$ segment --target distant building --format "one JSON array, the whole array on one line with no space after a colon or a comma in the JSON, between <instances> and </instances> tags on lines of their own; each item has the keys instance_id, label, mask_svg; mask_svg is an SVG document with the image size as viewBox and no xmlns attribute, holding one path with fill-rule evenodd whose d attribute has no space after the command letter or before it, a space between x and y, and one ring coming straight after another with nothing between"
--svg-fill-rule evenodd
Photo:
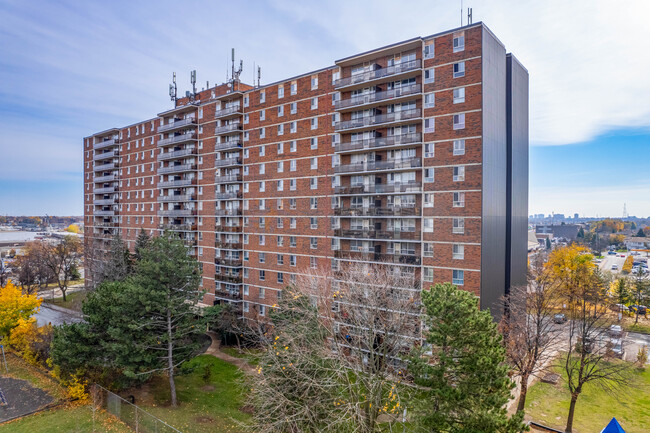
<instances>
[{"instance_id":1,"label":"distant building","mask_svg":"<svg viewBox=\"0 0 650 433\"><path fill-rule=\"evenodd\" d=\"M650 238L646 237L627 237L624 242L628 250L650 250Z\"/></svg>"},{"instance_id":2,"label":"distant building","mask_svg":"<svg viewBox=\"0 0 650 433\"><path fill-rule=\"evenodd\" d=\"M553 238L562 238L568 241L576 241L578 233L582 225L574 224L564 224L562 225L540 225L536 226L535 231L537 235L543 234L546 235L551 234Z\"/></svg>"}]
</instances>

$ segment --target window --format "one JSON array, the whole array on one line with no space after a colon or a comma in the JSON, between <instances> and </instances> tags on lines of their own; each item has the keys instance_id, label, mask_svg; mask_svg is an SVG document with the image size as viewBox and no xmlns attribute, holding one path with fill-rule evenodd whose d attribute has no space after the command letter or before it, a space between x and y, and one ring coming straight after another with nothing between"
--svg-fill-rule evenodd
<instances>
[{"instance_id":1,"label":"window","mask_svg":"<svg viewBox=\"0 0 650 433\"><path fill-rule=\"evenodd\" d=\"M281 85L279 86L278 87L278 98L283 98L284 96L284 87L285 86Z\"/></svg>"},{"instance_id":2,"label":"window","mask_svg":"<svg viewBox=\"0 0 650 433\"><path fill-rule=\"evenodd\" d=\"M318 241L316 237L311 237L310 240L310 248L313 249L317 249L318 247Z\"/></svg>"},{"instance_id":3,"label":"window","mask_svg":"<svg viewBox=\"0 0 650 433\"><path fill-rule=\"evenodd\" d=\"M423 276L422 274L423 281L429 282L433 282L433 268L429 267L424 267L422 268Z\"/></svg>"},{"instance_id":4,"label":"window","mask_svg":"<svg viewBox=\"0 0 650 433\"><path fill-rule=\"evenodd\" d=\"M261 91L259 97L260 103L265 103L265 91Z\"/></svg>"},{"instance_id":5,"label":"window","mask_svg":"<svg viewBox=\"0 0 650 433\"><path fill-rule=\"evenodd\" d=\"M310 121L311 129L313 130L318 128L318 118L314 117L315 118L311 118Z\"/></svg>"},{"instance_id":6,"label":"window","mask_svg":"<svg viewBox=\"0 0 650 433\"><path fill-rule=\"evenodd\" d=\"M297 167L297 160L290 160L290 171L296 171Z\"/></svg>"},{"instance_id":7,"label":"window","mask_svg":"<svg viewBox=\"0 0 650 433\"><path fill-rule=\"evenodd\" d=\"M265 128L263 127L259 129L259 137L260 139L265 138Z\"/></svg>"},{"instance_id":8,"label":"window","mask_svg":"<svg viewBox=\"0 0 650 433\"><path fill-rule=\"evenodd\" d=\"M290 179L290 189L291 191L295 191L297 187L297 180L295 179Z\"/></svg>"},{"instance_id":9,"label":"window","mask_svg":"<svg viewBox=\"0 0 650 433\"><path fill-rule=\"evenodd\" d=\"M245 296L249 296L249 284L248 286L247 284L243 286L243 295Z\"/></svg>"},{"instance_id":10,"label":"window","mask_svg":"<svg viewBox=\"0 0 650 433\"><path fill-rule=\"evenodd\" d=\"M263 163L259 165L259 174L263 175L264 173L265 175L265 164ZM262 156L263 156L262 152L261 155Z\"/></svg>"},{"instance_id":11,"label":"window","mask_svg":"<svg viewBox=\"0 0 650 433\"><path fill-rule=\"evenodd\" d=\"M295 210L297 207L297 199L293 198L290 198L290 209ZM293 228L295 228L294 226Z\"/></svg>"},{"instance_id":12,"label":"window","mask_svg":"<svg viewBox=\"0 0 650 433\"><path fill-rule=\"evenodd\" d=\"M433 243L429 242L424 242L423 245L423 256L426 257L432 257L434 256Z\"/></svg>"},{"instance_id":13,"label":"window","mask_svg":"<svg viewBox=\"0 0 650 433\"><path fill-rule=\"evenodd\" d=\"M464 271L460 270L453 270L452 277L452 284L459 286L464 285Z\"/></svg>"},{"instance_id":14,"label":"window","mask_svg":"<svg viewBox=\"0 0 650 433\"><path fill-rule=\"evenodd\" d=\"M435 118L427 118L425 119L425 123L424 130L425 128L425 133L431 133L435 132Z\"/></svg>"},{"instance_id":15,"label":"window","mask_svg":"<svg viewBox=\"0 0 650 433\"><path fill-rule=\"evenodd\" d=\"M259 202L259 209L261 210L265 210L265 199L260 199ZM260 226L263 227L263 225ZM261 220L263 220L262 218ZM262 222L263 224L263 221Z\"/></svg>"},{"instance_id":16,"label":"window","mask_svg":"<svg viewBox=\"0 0 650 433\"><path fill-rule=\"evenodd\" d=\"M459 166L457 167L453 167L453 181L459 182L460 181L464 181L465 179L465 167L463 166Z\"/></svg>"},{"instance_id":17,"label":"window","mask_svg":"<svg viewBox=\"0 0 650 433\"><path fill-rule=\"evenodd\" d=\"M311 109L314 110L318 108L318 98L316 97L312 98L311 99Z\"/></svg>"},{"instance_id":18,"label":"window","mask_svg":"<svg viewBox=\"0 0 650 433\"><path fill-rule=\"evenodd\" d=\"M435 53L435 46L432 40L431 43L427 43L424 47L424 57L427 58L433 58Z\"/></svg>"},{"instance_id":19,"label":"window","mask_svg":"<svg viewBox=\"0 0 650 433\"><path fill-rule=\"evenodd\" d=\"M281 105L279 106L278 107L278 117L282 117L284 114L284 107L285 106Z\"/></svg>"},{"instance_id":20,"label":"window","mask_svg":"<svg viewBox=\"0 0 650 433\"><path fill-rule=\"evenodd\" d=\"M463 234L465 225L464 222L464 218L453 218L452 225L452 233L457 234Z\"/></svg>"},{"instance_id":21,"label":"window","mask_svg":"<svg viewBox=\"0 0 650 433\"><path fill-rule=\"evenodd\" d=\"M249 105L249 96L244 96L243 101L244 107L248 107Z\"/></svg>"},{"instance_id":22,"label":"window","mask_svg":"<svg viewBox=\"0 0 650 433\"><path fill-rule=\"evenodd\" d=\"M452 249L452 259L456 259L460 260L464 259L464 245L457 244L453 244Z\"/></svg>"},{"instance_id":23,"label":"window","mask_svg":"<svg viewBox=\"0 0 650 433\"><path fill-rule=\"evenodd\" d=\"M259 263L265 263L265 253L259 253L258 256Z\"/></svg>"},{"instance_id":24,"label":"window","mask_svg":"<svg viewBox=\"0 0 650 433\"><path fill-rule=\"evenodd\" d=\"M243 312L248 312L250 311L249 302L244 301L243 304Z\"/></svg>"},{"instance_id":25,"label":"window","mask_svg":"<svg viewBox=\"0 0 650 433\"><path fill-rule=\"evenodd\" d=\"M290 132L292 133L296 133L297 129L297 121L296 123L295 121L290 123Z\"/></svg>"},{"instance_id":26,"label":"window","mask_svg":"<svg viewBox=\"0 0 650 433\"><path fill-rule=\"evenodd\" d=\"M283 247L284 243L284 236L278 236L276 242L278 247ZM279 255L278 255L278 260L283 256Z\"/></svg>"},{"instance_id":27,"label":"window","mask_svg":"<svg viewBox=\"0 0 650 433\"><path fill-rule=\"evenodd\" d=\"M284 151L284 142L283 144L282 142L277 144L277 152L278 154L282 154Z\"/></svg>"},{"instance_id":28,"label":"window","mask_svg":"<svg viewBox=\"0 0 650 433\"><path fill-rule=\"evenodd\" d=\"M265 288L260 287L259 290L259 297L260 299L264 299L265 297Z\"/></svg>"},{"instance_id":29,"label":"window","mask_svg":"<svg viewBox=\"0 0 650 433\"><path fill-rule=\"evenodd\" d=\"M283 179L279 179L281 180L277 180L277 191L283 191Z\"/></svg>"},{"instance_id":30,"label":"window","mask_svg":"<svg viewBox=\"0 0 650 433\"><path fill-rule=\"evenodd\" d=\"M317 137L312 137L310 140L310 148L313 149L317 149L318 147L318 141Z\"/></svg>"},{"instance_id":31,"label":"window","mask_svg":"<svg viewBox=\"0 0 650 433\"><path fill-rule=\"evenodd\" d=\"M279 198L281 199L277 199L277 209L279 210L283 210L284 208L283 203L283 199Z\"/></svg>"},{"instance_id":32,"label":"window","mask_svg":"<svg viewBox=\"0 0 650 433\"><path fill-rule=\"evenodd\" d=\"M425 108L431 108L435 107L435 94L433 93L427 93L429 94L425 94L425 100L424 102Z\"/></svg>"},{"instance_id":33,"label":"window","mask_svg":"<svg viewBox=\"0 0 650 433\"><path fill-rule=\"evenodd\" d=\"M463 192L454 192L453 195L453 207L464 207L465 205L465 193Z\"/></svg>"},{"instance_id":34,"label":"window","mask_svg":"<svg viewBox=\"0 0 650 433\"><path fill-rule=\"evenodd\" d=\"M246 141L249 141L249 131L245 131L244 134L244 139L242 140Z\"/></svg>"},{"instance_id":35,"label":"window","mask_svg":"<svg viewBox=\"0 0 650 433\"><path fill-rule=\"evenodd\" d=\"M290 142L290 152L296 152L297 150L297 142L295 140Z\"/></svg>"},{"instance_id":36,"label":"window","mask_svg":"<svg viewBox=\"0 0 650 433\"><path fill-rule=\"evenodd\" d=\"M463 129L465 128L465 113L459 113L461 114L457 114L453 115L453 128L454 130Z\"/></svg>"},{"instance_id":37,"label":"window","mask_svg":"<svg viewBox=\"0 0 650 433\"><path fill-rule=\"evenodd\" d=\"M296 237L294 236L290 236L290 247L295 248L297 245Z\"/></svg>"},{"instance_id":38,"label":"window","mask_svg":"<svg viewBox=\"0 0 650 433\"><path fill-rule=\"evenodd\" d=\"M294 102L290 104L290 114L296 114L297 112L297 104L298 103Z\"/></svg>"},{"instance_id":39,"label":"window","mask_svg":"<svg viewBox=\"0 0 650 433\"><path fill-rule=\"evenodd\" d=\"M465 62L458 62L453 65L453 78L457 78L465 76Z\"/></svg>"},{"instance_id":40,"label":"window","mask_svg":"<svg viewBox=\"0 0 650 433\"><path fill-rule=\"evenodd\" d=\"M282 272L278 272L277 275L277 282L280 283L284 283L284 274Z\"/></svg>"},{"instance_id":41,"label":"window","mask_svg":"<svg viewBox=\"0 0 650 433\"><path fill-rule=\"evenodd\" d=\"M424 232L427 232L432 233L434 230L434 219L432 218L424 218L423 221L424 228Z\"/></svg>"},{"instance_id":42,"label":"window","mask_svg":"<svg viewBox=\"0 0 650 433\"><path fill-rule=\"evenodd\" d=\"M457 52L464 51L465 46L464 35L465 34L459 34L453 38L453 52Z\"/></svg>"},{"instance_id":43,"label":"window","mask_svg":"<svg viewBox=\"0 0 650 433\"><path fill-rule=\"evenodd\" d=\"M265 270L259 270L259 280L264 281L265 279Z\"/></svg>"},{"instance_id":44,"label":"window","mask_svg":"<svg viewBox=\"0 0 650 433\"><path fill-rule=\"evenodd\" d=\"M433 83L435 80L435 72L434 68L428 68L430 69L425 69L424 74L424 83Z\"/></svg>"},{"instance_id":45,"label":"window","mask_svg":"<svg viewBox=\"0 0 650 433\"><path fill-rule=\"evenodd\" d=\"M265 316L265 305L260 304L258 307L259 307L259 312L260 316Z\"/></svg>"},{"instance_id":46,"label":"window","mask_svg":"<svg viewBox=\"0 0 650 433\"><path fill-rule=\"evenodd\" d=\"M311 89L314 90L318 88L318 77L316 76L312 76L311 79Z\"/></svg>"},{"instance_id":47,"label":"window","mask_svg":"<svg viewBox=\"0 0 650 433\"><path fill-rule=\"evenodd\" d=\"M425 168L424 173L425 174L424 178L424 182L429 183L430 183L434 182L435 178L435 172L434 168Z\"/></svg>"},{"instance_id":48,"label":"window","mask_svg":"<svg viewBox=\"0 0 650 433\"><path fill-rule=\"evenodd\" d=\"M294 266L295 268L296 264L296 256L294 255L290 255L290 266Z\"/></svg>"},{"instance_id":49,"label":"window","mask_svg":"<svg viewBox=\"0 0 650 433\"><path fill-rule=\"evenodd\" d=\"M315 269L317 268L317 258L312 256L311 258L310 256L310 268Z\"/></svg>"},{"instance_id":50,"label":"window","mask_svg":"<svg viewBox=\"0 0 650 433\"><path fill-rule=\"evenodd\" d=\"M312 177L311 179L310 177L310 189L314 190L318 188L318 180L316 177Z\"/></svg>"},{"instance_id":51,"label":"window","mask_svg":"<svg viewBox=\"0 0 650 433\"><path fill-rule=\"evenodd\" d=\"M433 158L435 155L435 147L434 143L425 143L425 157L428 158Z\"/></svg>"},{"instance_id":52,"label":"window","mask_svg":"<svg viewBox=\"0 0 650 433\"><path fill-rule=\"evenodd\" d=\"M259 156L265 156L265 147L267 146L263 145L259 147Z\"/></svg>"},{"instance_id":53,"label":"window","mask_svg":"<svg viewBox=\"0 0 650 433\"><path fill-rule=\"evenodd\" d=\"M453 143L453 155L464 155L465 153L465 142L464 138L459 140L454 140Z\"/></svg>"},{"instance_id":54,"label":"window","mask_svg":"<svg viewBox=\"0 0 650 433\"><path fill-rule=\"evenodd\" d=\"M280 136L284 134L284 124L279 124L277 127L277 135Z\"/></svg>"},{"instance_id":55,"label":"window","mask_svg":"<svg viewBox=\"0 0 650 433\"><path fill-rule=\"evenodd\" d=\"M432 193L425 193L424 196L424 207L428 207L430 208L434 207L434 194Z\"/></svg>"},{"instance_id":56,"label":"window","mask_svg":"<svg viewBox=\"0 0 650 433\"><path fill-rule=\"evenodd\" d=\"M312 157L310 160L310 166L312 170L317 169L318 167L318 162L316 157Z\"/></svg>"},{"instance_id":57,"label":"window","mask_svg":"<svg viewBox=\"0 0 650 433\"><path fill-rule=\"evenodd\" d=\"M265 235L260 235L259 238L259 245L265 245Z\"/></svg>"},{"instance_id":58,"label":"window","mask_svg":"<svg viewBox=\"0 0 650 433\"><path fill-rule=\"evenodd\" d=\"M292 81L290 87L290 91L291 95L295 95L297 92L297 83L296 81Z\"/></svg>"},{"instance_id":59,"label":"window","mask_svg":"<svg viewBox=\"0 0 650 433\"><path fill-rule=\"evenodd\" d=\"M458 88L453 90L453 102L454 104L461 103L465 102L465 89L463 86L462 88Z\"/></svg>"},{"instance_id":60,"label":"window","mask_svg":"<svg viewBox=\"0 0 650 433\"><path fill-rule=\"evenodd\" d=\"M318 198L316 197L311 197L310 200L310 209L312 209L313 210L318 208Z\"/></svg>"},{"instance_id":61,"label":"window","mask_svg":"<svg viewBox=\"0 0 650 433\"><path fill-rule=\"evenodd\" d=\"M259 192L265 192L265 181L261 181L259 184Z\"/></svg>"},{"instance_id":62,"label":"window","mask_svg":"<svg viewBox=\"0 0 650 433\"><path fill-rule=\"evenodd\" d=\"M318 228L318 224L317 219L316 217L310 217L310 228L312 229L316 229Z\"/></svg>"},{"instance_id":63,"label":"window","mask_svg":"<svg viewBox=\"0 0 650 433\"><path fill-rule=\"evenodd\" d=\"M277 221L277 228L282 228L284 227L283 222L283 218L279 217L278 216L276 223Z\"/></svg>"},{"instance_id":64,"label":"window","mask_svg":"<svg viewBox=\"0 0 650 433\"><path fill-rule=\"evenodd\" d=\"M261 109L259 113L260 115L260 121L266 120L265 119L265 111L263 108L262 111Z\"/></svg>"}]
</instances>

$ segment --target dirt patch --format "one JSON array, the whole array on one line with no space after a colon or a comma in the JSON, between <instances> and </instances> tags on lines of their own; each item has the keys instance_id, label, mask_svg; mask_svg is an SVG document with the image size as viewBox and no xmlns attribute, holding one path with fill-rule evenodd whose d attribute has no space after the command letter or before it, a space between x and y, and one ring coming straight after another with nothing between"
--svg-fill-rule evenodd
<instances>
[{"instance_id":1,"label":"dirt patch","mask_svg":"<svg viewBox=\"0 0 650 433\"><path fill-rule=\"evenodd\" d=\"M255 409L253 406L249 405L245 405L241 407L240 406L239 410L244 413L249 414L251 415L255 413Z\"/></svg>"},{"instance_id":2,"label":"dirt patch","mask_svg":"<svg viewBox=\"0 0 650 433\"><path fill-rule=\"evenodd\" d=\"M205 392L211 392L215 391L216 388L212 385L205 385L201 387L201 390Z\"/></svg>"},{"instance_id":3,"label":"dirt patch","mask_svg":"<svg viewBox=\"0 0 650 433\"><path fill-rule=\"evenodd\" d=\"M211 424L215 422L217 420L209 416L203 415L201 416L195 417L194 419L197 423L204 424Z\"/></svg>"}]
</instances>

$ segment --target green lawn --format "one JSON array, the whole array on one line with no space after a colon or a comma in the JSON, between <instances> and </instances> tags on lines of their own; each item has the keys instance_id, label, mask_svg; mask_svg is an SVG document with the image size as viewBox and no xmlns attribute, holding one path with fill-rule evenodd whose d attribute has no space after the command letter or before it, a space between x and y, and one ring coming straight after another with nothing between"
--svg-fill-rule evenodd
<instances>
[{"instance_id":1,"label":"green lawn","mask_svg":"<svg viewBox=\"0 0 650 433\"><path fill-rule=\"evenodd\" d=\"M73 310L81 312L81 307L84 300L86 299L87 293L85 290L78 291L67 294L65 303L62 297L57 297L52 299L52 300L45 298L44 302L50 303L54 305Z\"/></svg>"},{"instance_id":2,"label":"green lawn","mask_svg":"<svg viewBox=\"0 0 650 433\"><path fill-rule=\"evenodd\" d=\"M242 431L236 422L247 422L249 415L241 411L244 401L242 389L239 381L242 376L241 371L233 365L209 355L201 355L186 364L183 368L195 368L191 373L177 376L176 384L180 407L176 409L169 407L169 383L165 377L157 377L139 389L126 391L122 395L134 394L136 398L136 404L153 415L184 432L190 433L225 432L237 433ZM210 369L211 375L207 383L203 377L206 366Z\"/></svg>"},{"instance_id":3,"label":"green lawn","mask_svg":"<svg viewBox=\"0 0 650 433\"><path fill-rule=\"evenodd\" d=\"M248 349L246 348L241 351L235 347L227 346L221 346L220 349L222 352L234 357L244 359L250 364L256 366L259 362L259 358L262 353L259 349Z\"/></svg>"},{"instance_id":4,"label":"green lawn","mask_svg":"<svg viewBox=\"0 0 650 433\"><path fill-rule=\"evenodd\" d=\"M0 433L48 433L52 432L79 433L105 432L128 433L133 431L122 424L112 416L109 416L102 412L96 412L93 431L93 414L90 406L85 405L51 410L42 412L5 424L0 425Z\"/></svg>"},{"instance_id":5,"label":"green lawn","mask_svg":"<svg viewBox=\"0 0 650 433\"><path fill-rule=\"evenodd\" d=\"M650 369L641 372L634 367L633 380L634 384L615 393L603 390L592 384L587 384L577 402L574 423L574 432L579 433L600 432L614 416L615 416L627 433L642 433L650 431ZM545 425L560 429L565 428L569 405L570 397L564 381L560 381L557 386L539 382L530 388L527 397L526 410L527 418Z\"/></svg>"}]
</instances>

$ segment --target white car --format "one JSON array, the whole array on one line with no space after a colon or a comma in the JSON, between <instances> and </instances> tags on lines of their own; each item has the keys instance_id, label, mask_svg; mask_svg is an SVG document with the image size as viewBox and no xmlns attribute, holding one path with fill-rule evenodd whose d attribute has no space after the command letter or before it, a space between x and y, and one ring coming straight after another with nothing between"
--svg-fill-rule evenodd
<instances>
[{"instance_id":1,"label":"white car","mask_svg":"<svg viewBox=\"0 0 650 433\"><path fill-rule=\"evenodd\" d=\"M617 264L613 264L611 268L611 270L618 270L618 266Z\"/></svg>"}]
</instances>

